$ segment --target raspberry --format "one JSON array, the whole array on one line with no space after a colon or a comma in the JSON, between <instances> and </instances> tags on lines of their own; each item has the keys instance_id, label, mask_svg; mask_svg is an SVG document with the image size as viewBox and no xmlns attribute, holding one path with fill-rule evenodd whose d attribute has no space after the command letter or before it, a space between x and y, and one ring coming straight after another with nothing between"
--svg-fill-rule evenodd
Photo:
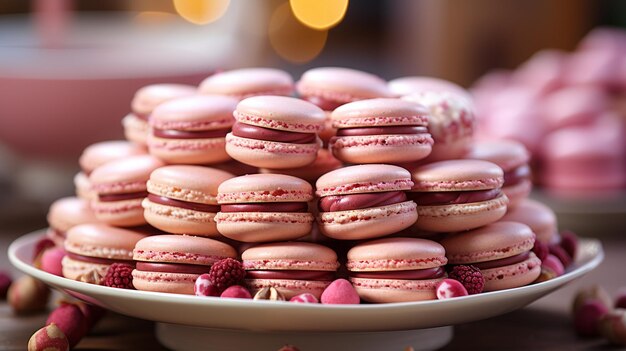
<instances>
[{"instance_id":1,"label":"raspberry","mask_svg":"<svg viewBox=\"0 0 626 351\"><path fill-rule=\"evenodd\" d=\"M532 250L539 259L543 262L549 254L549 250L548 245L540 241L536 240L534 244L534 246Z\"/></svg>"},{"instance_id":2,"label":"raspberry","mask_svg":"<svg viewBox=\"0 0 626 351\"><path fill-rule=\"evenodd\" d=\"M457 265L452 268L448 275L452 279L457 280L462 283L462 284L470 295L480 293L483 291L484 285L484 278L479 268L471 265Z\"/></svg>"},{"instance_id":3,"label":"raspberry","mask_svg":"<svg viewBox=\"0 0 626 351\"><path fill-rule=\"evenodd\" d=\"M209 273L209 280L220 292L231 286L240 283L244 278L246 273L243 267L242 263L232 258L225 258L213 264Z\"/></svg>"},{"instance_id":4,"label":"raspberry","mask_svg":"<svg viewBox=\"0 0 626 351\"><path fill-rule=\"evenodd\" d=\"M106 274L104 278L104 285L110 287L120 288L125 289L134 289L132 282L132 276L133 266L125 263L113 263L108 269Z\"/></svg>"},{"instance_id":5,"label":"raspberry","mask_svg":"<svg viewBox=\"0 0 626 351\"><path fill-rule=\"evenodd\" d=\"M560 233L561 238L560 245L567 253L572 259L576 258L576 254L578 250L578 237L574 232L566 230Z\"/></svg>"}]
</instances>

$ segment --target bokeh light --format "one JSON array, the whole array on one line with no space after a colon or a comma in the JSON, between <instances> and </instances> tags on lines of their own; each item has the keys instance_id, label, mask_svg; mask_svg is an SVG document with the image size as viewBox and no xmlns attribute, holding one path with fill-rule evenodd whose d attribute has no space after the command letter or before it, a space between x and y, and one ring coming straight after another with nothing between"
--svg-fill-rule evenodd
<instances>
[{"instance_id":1,"label":"bokeh light","mask_svg":"<svg viewBox=\"0 0 626 351\"><path fill-rule=\"evenodd\" d=\"M327 37L327 31L321 31L312 29L302 24L296 19L291 11L288 3L284 3L276 8L271 17L269 25L269 38L271 45L278 55L291 62L298 63L305 63L315 58L323 50Z\"/></svg>"},{"instance_id":2,"label":"bokeh light","mask_svg":"<svg viewBox=\"0 0 626 351\"><path fill-rule=\"evenodd\" d=\"M349 0L290 0L290 6L296 18L305 25L317 30L325 30L335 26L343 19L348 8Z\"/></svg>"},{"instance_id":3,"label":"bokeh light","mask_svg":"<svg viewBox=\"0 0 626 351\"><path fill-rule=\"evenodd\" d=\"M222 17L228 8L231 0L172 0L177 13L186 20L192 23L200 25L211 23Z\"/></svg>"}]
</instances>

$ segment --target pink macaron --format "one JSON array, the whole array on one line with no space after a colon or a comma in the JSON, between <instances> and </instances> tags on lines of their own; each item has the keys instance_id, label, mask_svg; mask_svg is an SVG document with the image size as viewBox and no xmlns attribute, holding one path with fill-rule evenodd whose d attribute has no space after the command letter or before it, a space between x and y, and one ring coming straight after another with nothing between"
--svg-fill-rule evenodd
<instances>
[{"instance_id":1,"label":"pink macaron","mask_svg":"<svg viewBox=\"0 0 626 351\"><path fill-rule=\"evenodd\" d=\"M124 129L125 136L129 140L142 145L146 145L149 132L149 125L148 121L152 112L156 106L166 101L173 99L196 94L196 88L190 85L176 84L154 84L140 88L135 94L131 103L131 108L132 112L125 116L122 122Z\"/></svg>"},{"instance_id":2,"label":"pink macaron","mask_svg":"<svg viewBox=\"0 0 626 351\"><path fill-rule=\"evenodd\" d=\"M88 178L92 171L104 164L108 162L132 156L147 154L147 149L143 145L132 142L121 140L115 140L111 141L106 141L95 143L84 149L79 159L79 163L81 170L74 178L77 196L87 199L91 199L95 196L91 191L91 186Z\"/></svg>"},{"instance_id":3,"label":"pink macaron","mask_svg":"<svg viewBox=\"0 0 626 351\"><path fill-rule=\"evenodd\" d=\"M422 76L408 76L394 79L388 82L388 88L394 95L399 97L422 92L427 91L440 92L438 93L448 92L453 93L470 101L472 101L472 97L468 91L460 86L452 82L438 78Z\"/></svg>"},{"instance_id":4,"label":"pink macaron","mask_svg":"<svg viewBox=\"0 0 626 351\"><path fill-rule=\"evenodd\" d=\"M346 267L349 271L350 279L361 299L370 302L379 303L402 302L436 299L436 285L446 277L445 266L447 260L443 246L436 242L427 239L397 237L380 239L361 243L348 250Z\"/></svg>"},{"instance_id":5,"label":"pink macaron","mask_svg":"<svg viewBox=\"0 0 626 351\"><path fill-rule=\"evenodd\" d=\"M192 236L170 235L159 235L142 239L136 243L133 253L133 257L136 262L136 266L132 273L134 286L137 290L184 294L194 294L194 283L200 274L209 273L211 265L224 258L237 258L236 250L229 245L212 239Z\"/></svg>"},{"instance_id":6,"label":"pink macaron","mask_svg":"<svg viewBox=\"0 0 626 351\"><path fill-rule=\"evenodd\" d=\"M530 199L524 199L514 208L508 210L508 212L502 217L501 221L510 221L522 223L528 225L536 236L536 240L546 244L551 244L558 236L558 232L557 219L554 211L547 206L537 201Z\"/></svg>"},{"instance_id":7,"label":"pink macaron","mask_svg":"<svg viewBox=\"0 0 626 351\"><path fill-rule=\"evenodd\" d=\"M296 98L279 96L256 96L241 101L237 106L234 116L237 121L233 126L232 132L226 136L226 152L234 159L246 164L259 167L279 169L303 167L314 162L317 153L322 143L316 134L323 129L325 117L324 111L312 104Z\"/></svg>"},{"instance_id":8,"label":"pink macaron","mask_svg":"<svg viewBox=\"0 0 626 351\"><path fill-rule=\"evenodd\" d=\"M342 162L335 158L330 151L324 149L320 149L314 162L309 165L297 168L283 169L273 169L263 168L259 169L259 173L266 174L285 174L303 179L314 185L318 178L329 172L342 167Z\"/></svg>"},{"instance_id":9,"label":"pink macaron","mask_svg":"<svg viewBox=\"0 0 626 351\"><path fill-rule=\"evenodd\" d=\"M527 225L515 222L500 221L481 228L448 236L440 242L445 248L448 264L459 265L473 265L480 269L485 279L484 291L491 291L500 290L523 286L531 283L537 279L541 272L541 262L531 250L534 244L535 236L532 231Z\"/></svg>"},{"instance_id":10,"label":"pink macaron","mask_svg":"<svg viewBox=\"0 0 626 351\"><path fill-rule=\"evenodd\" d=\"M102 224L82 224L69 229L65 242L65 249L67 253L62 262L64 277L76 280L88 280L96 275L101 278L105 276L108 268L112 263L128 263L133 264L133 249L138 241L148 236L132 230L117 228Z\"/></svg>"},{"instance_id":11,"label":"pink macaron","mask_svg":"<svg viewBox=\"0 0 626 351\"><path fill-rule=\"evenodd\" d=\"M345 162L357 164L368 163L394 163L413 162L423 159L429 155L432 149L433 139L428 132L428 111L419 104L398 99L387 99L379 98L358 101L346 104L339 107L332 112L333 127L337 128L336 136L330 139L330 147L335 157Z\"/></svg>"},{"instance_id":12,"label":"pink macaron","mask_svg":"<svg viewBox=\"0 0 626 351\"><path fill-rule=\"evenodd\" d=\"M483 226L498 220L506 213L508 199L501 189L504 179L503 170L496 165L490 162L479 160L451 160L436 162L419 167L412 172L414 185L408 197L416 202L419 217L414 226L420 230L434 232L453 232L467 230Z\"/></svg>"},{"instance_id":13,"label":"pink macaron","mask_svg":"<svg viewBox=\"0 0 626 351\"><path fill-rule=\"evenodd\" d=\"M165 165L154 156L144 155L130 157L110 162L99 167L91 173L90 178L93 191L97 194L97 198L91 201L91 205L96 217L100 221L112 225L126 227L142 225L146 223L143 214L142 201L147 195L147 189L146 184L152 171Z\"/></svg>"},{"instance_id":14,"label":"pink macaron","mask_svg":"<svg viewBox=\"0 0 626 351\"><path fill-rule=\"evenodd\" d=\"M312 214L308 212L308 202L313 199L313 191L311 185L304 180L290 176L278 174L253 174L233 178L225 181L218 187L218 202L221 208L215 219L218 231L224 236L238 241L249 242L263 242L295 239L310 233L314 219Z\"/></svg>"},{"instance_id":15,"label":"pink macaron","mask_svg":"<svg viewBox=\"0 0 626 351\"><path fill-rule=\"evenodd\" d=\"M98 222L91 208L88 200L75 197L66 197L57 200L52 204L48 212L47 217L49 228L46 234L58 247L63 247L67 231L77 225L88 223L96 223Z\"/></svg>"},{"instance_id":16,"label":"pink macaron","mask_svg":"<svg viewBox=\"0 0 626 351\"><path fill-rule=\"evenodd\" d=\"M304 293L310 293L319 299L323 291L335 278L335 273L339 266L336 253L327 247L318 244L303 242L281 242L279 243L261 244L245 250L242 254L243 265L246 270L246 283L253 294L264 287L274 287L288 299L294 296Z\"/></svg>"},{"instance_id":17,"label":"pink macaron","mask_svg":"<svg viewBox=\"0 0 626 351\"><path fill-rule=\"evenodd\" d=\"M375 75L365 72L347 68L333 67L321 67L311 69L305 72L297 84L297 90L299 95L304 99L313 103L326 111L331 111L344 104L355 101L374 98L379 98L392 97L392 93L388 90L386 82L381 78Z\"/></svg>"},{"instance_id":18,"label":"pink macaron","mask_svg":"<svg viewBox=\"0 0 626 351\"><path fill-rule=\"evenodd\" d=\"M199 86L198 90L200 94L206 94L225 95L233 97L239 100L258 95L270 95L291 96L294 92L294 83L292 77L286 72L278 69L268 68L245 68L220 72L206 78Z\"/></svg>"},{"instance_id":19,"label":"pink macaron","mask_svg":"<svg viewBox=\"0 0 626 351\"><path fill-rule=\"evenodd\" d=\"M152 172L147 183L148 196L142 202L145 220L151 225L166 232L177 234L188 234L214 237L219 235L214 218L219 210L217 199L219 185L226 180L235 177L231 174L220 170L201 166L179 165L172 165L159 168Z\"/></svg>"},{"instance_id":20,"label":"pink macaron","mask_svg":"<svg viewBox=\"0 0 626 351\"><path fill-rule=\"evenodd\" d=\"M407 198L405 191L410 190L413 184L410 174L407 170L396 166L379 164L347 166L328 173L319 178L316 184L316 193L320 198L318 206L320 211L318 219L318 226L323 234L334 239L347 240L376 238L395 233L412 225L417 219L416 204Z\"/></svg>"},{"instance_id":21,"label":"pink macaron","mask_svg":"<svg viewBox=\"0 0 626 351\"><path fill-rule=\"evenodd\" d=\"M530 154L523 144L512 140L488 140L474 143L465 158L483 160L491 162L501 167L504 173L504 182L502 190L509 199L509 208L516 206L519 202L528 197L532 188L531 175L531 171L528 163L530 159Z\"/></svg>"},{"instance_id":22,"label":"pink macaron","mask_svg":"<svg viewBox=\"0 0 626 351\"><path fill-rule=\"evenodd\" d=\"M214 95L198 95L171 100L160 105L153 111L150 121L151 128L148 143L150 153L168 163L183 164L212 164L228 161L230 158L225 150L225 136L230 130L234 122L232 114L237 104L237 100L231 97Z\"/></svg>"},{"instance_id":23,"label":"pink macaron","mask_svg":"<svg viewBox=\"0 0 626 351\"><path fill-rule=\"evenodd\" d=\"M403 99L421 104L428 109L428 129L435 142L432 148L432 151L427 160L432 161L455 159L461 158L467 151L471 143L474 134L475 124L474 109L472 103L465 98L456 94L444 91L423 91L402 97Z\"/></svg>"}]
</instances>

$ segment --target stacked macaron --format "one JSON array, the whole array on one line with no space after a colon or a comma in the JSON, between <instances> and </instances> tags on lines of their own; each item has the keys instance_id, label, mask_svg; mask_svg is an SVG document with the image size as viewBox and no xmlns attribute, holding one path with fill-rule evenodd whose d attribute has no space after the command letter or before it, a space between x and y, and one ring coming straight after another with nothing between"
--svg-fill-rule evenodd
<instances>
[{"instance_id":1,"label":"stacked macaron","mask_svg":"<svg viewBox=\"0 0 626 351\"><path fill-rule=\"evenodd\" d=\"M260 95L268 95L289 96L293 95L294 89L294 83L292 78L288 73L281 70L270 68L247 68L232 70L217 73L207 78L199 85L198 93L208 95L226 95L241 100L250 97Z\"/></svg>"},{"instance_id":2,"label":"stacked macaron","mask_svg":"<svg viewBox=\"0 0 626 351\"><path fill-rule=\"evenodd\" d=\"M57 247L63 247L65 238L68 230L77 225L89 223L96 223L98 221L92 211L88 200L83 199L76 197L66 197L56 201L51 205L47 215L47 219L49 226L47 233L47 237L53 241Z\"/></svg>"}]
</instances>

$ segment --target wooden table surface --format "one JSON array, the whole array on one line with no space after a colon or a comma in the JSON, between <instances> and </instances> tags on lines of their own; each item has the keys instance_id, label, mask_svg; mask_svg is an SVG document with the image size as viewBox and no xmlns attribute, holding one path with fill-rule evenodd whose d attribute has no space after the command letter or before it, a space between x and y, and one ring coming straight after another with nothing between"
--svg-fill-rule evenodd
<instances>
[{"instance_id":1,"label":"wooden table surface","mask_svg":"<svg viewBox=\"0 0 626 351\"><path fill-rule=\"evenodd\" d=\"M455 335L453 341L442 349L447 351L476 349L487 350L612 350L617 348L609 346L601 339L580 339L574 334L569 313L571 302L577 289L594 284L602 284L612 295L621 287L626 286L626 229L616 228L614 235L604 235L601 239L603 243L606 255L604 262L595 270L581 279L539 300L525 308L505 315L481 321L455 326ZM153 334L154 323L109 313L90 334L79 343L76 350L165 350L158 343ZM0 350L25 350L28 339L33 332L42 326L47 316L45 313L24 317L15 317L6 302L0 302ZM6 249L11 241L21 234L46 226L40 219L25 224L11 223L0 225L0 269L11 269L6 256ZM15 277L20 273L13 270Z\"/></svg>"}]
</instances>

